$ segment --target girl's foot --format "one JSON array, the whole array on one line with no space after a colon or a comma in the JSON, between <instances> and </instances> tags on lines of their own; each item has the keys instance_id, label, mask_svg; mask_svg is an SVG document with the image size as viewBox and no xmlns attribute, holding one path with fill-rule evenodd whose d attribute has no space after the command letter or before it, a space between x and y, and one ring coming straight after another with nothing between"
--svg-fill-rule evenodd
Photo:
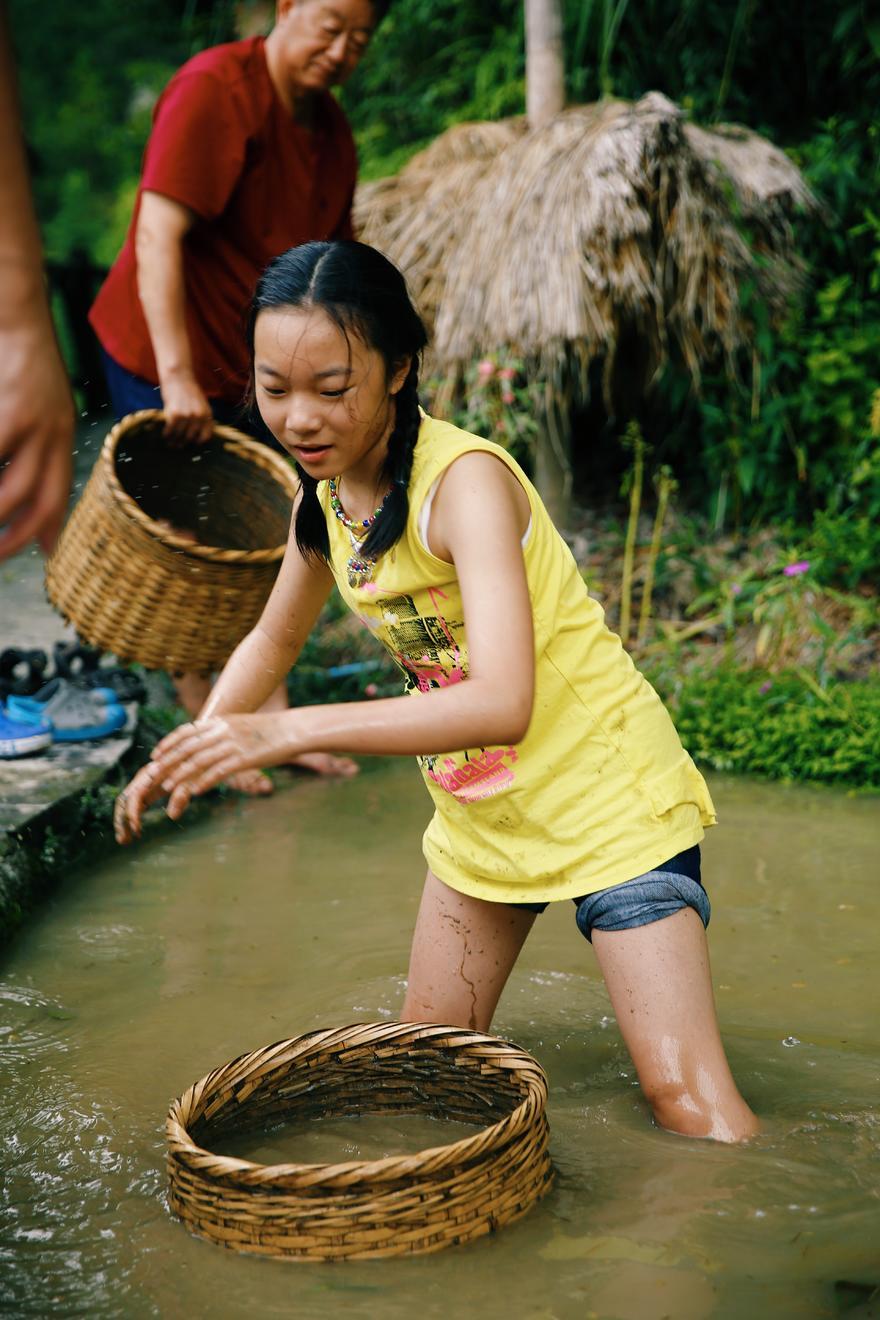
<instances>
[{"instance_id":1,"label":"girl's foot","mask_svg":"<svg viewBox=\"0 0 880 1320\"><path fill-rule=\"evenodd\" d=\"M258 769L246 769L230 776L224 781L226 786L247 796L267 796L273 793L274 787L270 778L265 773Z\"/></svg>"},{"instance_id":2,"label":"girl's foot","mask_svg":"<svg viewBox=\"0 0 880 1320\"><path fill-rule=\"evenodd\" d=\"M348 757L322 752L304 753L289 763L292 767L309 771L324 776L348 778L358 773L359 767L355 761Z\"/></svg>"},{"instance_id":3,"label":"girl's foot","mask_svg":"<svg viewBox=\"0 0 880 1320\"><path fill-rule=\"evenodd\" d=\"M349 758L321 752L303 754L291 762L290 766L325 776L347 778L357 773L359 768L356 762ZM268 796L275 790L270 778L259 769L247 769L230 776L225 782L228 787L247 796Z\"/></svg>"}]
</instances>

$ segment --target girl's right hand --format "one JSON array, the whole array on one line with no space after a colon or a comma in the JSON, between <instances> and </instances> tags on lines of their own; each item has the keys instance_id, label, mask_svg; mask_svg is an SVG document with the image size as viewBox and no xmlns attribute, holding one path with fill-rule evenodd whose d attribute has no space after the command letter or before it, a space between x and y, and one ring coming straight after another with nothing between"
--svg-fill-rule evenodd
<instances>
[{"instance_id":1,"label":"girl's right hand","mask_svg":"<svg viewBox=\"0 0 880 1320\"><path fill-rule=\"evenodd\" d=\"M167 794L162 786L162 777L158 767L152 761L141 767L127 786L117 797L114 806L114 832L117 843L126 846L141 835L143 811Z\"/></svg>"}]
</instances>

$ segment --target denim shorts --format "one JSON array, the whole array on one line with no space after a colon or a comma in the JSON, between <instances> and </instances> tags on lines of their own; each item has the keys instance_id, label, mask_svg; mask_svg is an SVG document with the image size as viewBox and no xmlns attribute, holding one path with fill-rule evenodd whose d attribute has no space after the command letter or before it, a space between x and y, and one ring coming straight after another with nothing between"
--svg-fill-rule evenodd
<instances>
[{"instance_id":1,"label":"denim shorts","mask_svg":"<svg viewBox=\"0 0 880 1320\"><path fill-rule=\"evenodd\" d=\"M582 934L590 941L593 928L608 931L630 929L658 921L686 907L692 907L701 918L704 927L708 925L711 910L709 900L701 881L699 845L695 845L649 871L624 883L573 900L576 907L576 922ZM510 905L538 913L544 912L547 902Z\"/></svg>"}]
</instances>

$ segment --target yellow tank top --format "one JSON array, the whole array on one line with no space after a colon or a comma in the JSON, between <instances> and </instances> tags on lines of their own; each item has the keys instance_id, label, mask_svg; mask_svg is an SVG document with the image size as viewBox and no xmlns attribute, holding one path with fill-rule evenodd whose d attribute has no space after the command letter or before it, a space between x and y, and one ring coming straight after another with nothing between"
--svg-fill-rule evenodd
<instances>
[{"instance_id":1,"label":"yellow tank top","mask_svg":"<svg viewBox=\"0 0 880 1320\"><path fill-rule=\"evenodd\" d=\"M643 873L699 841L716 818L706 784L685 750L663 705L604 622L604 611L589 595L573 557L522 469L505 449L425 415L416 447L409 491L410 511L404 536L378 561L370 583L351 587L346 567L352 548L348 533L331 511L327 483L319 483L318 494L327 518L333 575L347 605L388 650L403 673L406 691L417 700L437 688L468 679L468 652L461 597L454 567L429 553L418 530L422 510L442 472L462 454L477 450L494 454L513 471L528 495L532 516L523 551L533 613L536 677L533 716L526 736L517 746L479 747L417 759L436 809L422 842L431 871L452 888L492 902L526 902L565 899L613 886Z\"/></svg>"}]
</instances>

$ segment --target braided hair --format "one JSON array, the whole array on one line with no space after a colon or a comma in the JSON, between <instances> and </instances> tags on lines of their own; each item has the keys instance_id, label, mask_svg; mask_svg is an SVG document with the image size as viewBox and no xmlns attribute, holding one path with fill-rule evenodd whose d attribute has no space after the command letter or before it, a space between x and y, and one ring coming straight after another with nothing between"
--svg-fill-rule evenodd
<instances>
[{"instance_id":1,"label":"braided hair","mask_svg":"<svg viewBox=\"0 0 880 1320\"><path fill-rule=\"evenodd\" d=\"M348 341L352 333L382 358L388 380L408 357L411 365L403 384L394 397L394 423L381 474L392 485L388 496L360 551L364 556L374 558L390 549L403 535L409 511L408 487L420 422L418 396L419 358L427 342L425 329L411 302L402 273L376 249L354 241L313 241L288 250L270 263L259 280L247 320L247 340L253 365L256 320L262 311L281 308L322 309ZM303 556L329 562L330 550L325 516L317 495L317 480L296 463L302 494L293 533ZM251 409L256 411L253 366L248 395Z\"/></svg>"}]
</instances>

